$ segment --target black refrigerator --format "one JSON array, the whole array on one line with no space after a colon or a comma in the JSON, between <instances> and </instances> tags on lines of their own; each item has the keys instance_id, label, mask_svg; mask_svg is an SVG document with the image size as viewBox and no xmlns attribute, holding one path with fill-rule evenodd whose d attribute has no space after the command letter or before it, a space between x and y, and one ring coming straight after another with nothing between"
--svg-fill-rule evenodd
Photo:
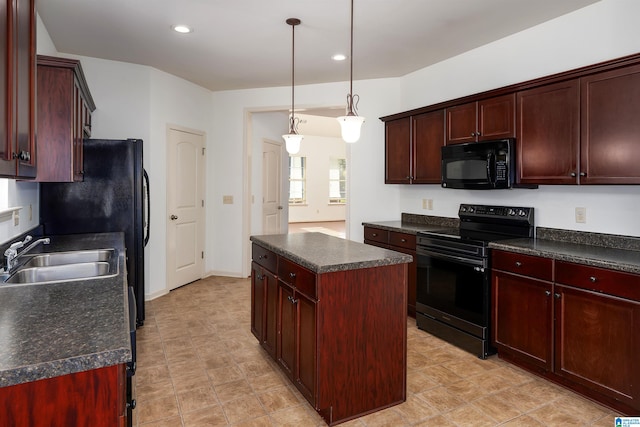
<instances>
[{"instance_id":1,"label":"black refrigerator","mask_svg":"<svg viewBox=\"0 0 640 427\"><path fill-rule=\"evenodd\" d=\"M124 232L126 249L127 277L129 286L133 288L136 299L137 317L137 325L141 326L145 320L144 297L144 250L149 238L149 180L143 165L143 141L139 139L113 140L85 139L83 149L83 181L66 183L40 183L40 222L45 235L55 235L100 232Z\"/></svg>"}]
</instances>

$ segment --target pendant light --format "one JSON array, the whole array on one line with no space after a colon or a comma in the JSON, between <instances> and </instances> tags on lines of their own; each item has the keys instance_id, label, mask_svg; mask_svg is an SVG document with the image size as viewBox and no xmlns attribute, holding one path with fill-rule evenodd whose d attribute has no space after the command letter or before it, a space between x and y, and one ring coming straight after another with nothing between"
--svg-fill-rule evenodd
<instances>
[{"instance_id":1,"label":"pendant light","mask_svg":"<svg viewBox=\"0 0 640 427\"><path fill-rule=\"evenodd\" d=\"M295 116L294 101L295 63L295 27L302 22L296 18L290 18L285 21L292 29L292 69L291 108L289 119L289 133L282 136L285 142L286 149L289 154L294 154L298 153L303 136L298 134L297 130L298 120Z\"/></svg>"},{"instance_id":2,"label":"pendant light","mask_svg":"<svg viewBox=\"0 0 640 427\"><path fill-rule=\"evenodd\" d=\"M353 14L353 0L351 0L351 11L350 58L350 90L347 96L347 100L346 115L337 118L337 119L341 126L341 131L343 140L348 143L353 143L358 141L360 137L361 127L365 120L364 117L357 116L357 105L359 101L359 97L357 94L353 94Z\"/></svg>"}]
</instances>

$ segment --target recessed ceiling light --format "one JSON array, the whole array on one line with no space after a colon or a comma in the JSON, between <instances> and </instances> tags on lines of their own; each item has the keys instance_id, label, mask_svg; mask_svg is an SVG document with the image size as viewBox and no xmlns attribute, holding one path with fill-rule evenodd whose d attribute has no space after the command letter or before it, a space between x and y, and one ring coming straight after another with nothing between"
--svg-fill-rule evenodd
<instances>
[{"instance_id":1,"label":"recessed ceiling light","mask_svg":"<svg viewBox=\"0 0 640 427\"><path fill-rule=\"evenodd\" d=\"M179 33L183 33L184 34L193 32L193 30L189 27L185 25L175 25L171 28L175 31Z\"/></svg>"},{"instance_id":2,"label":"recessed ceiling light","mask_svg":"<svg viewBox=\"0 0 640 427\"><path fill-rule=\"evenodd\" d=\"M332 56L332 59L335 61L343 61L347 58L346 55L342 54L336 54Z\"/></svg>"}]
</instances>

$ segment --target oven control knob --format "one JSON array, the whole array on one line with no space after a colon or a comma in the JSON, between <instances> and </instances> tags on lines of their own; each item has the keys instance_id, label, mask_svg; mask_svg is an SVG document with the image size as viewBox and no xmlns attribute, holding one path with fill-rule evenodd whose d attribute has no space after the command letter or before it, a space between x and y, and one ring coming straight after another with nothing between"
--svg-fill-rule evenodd
<instances>
[{"instance_id":1,"label":"oven control knob","mask_svg":"<svg viewBox=\"0 0 640 427\"><path fill-rule=\"evenodd\" d=\"M515 210L511 208L509 208L508 211L508 215L513 216L516 214Z\"/></svg>"},{"instance_id":2,"label":"oven control knob","mask_svg":"<svg viewBox=\"0 0 640 427\"><path fill-rule=\"evenodd\" d=\"M526 216L526 214L525 210L521 210L523 209L519 210L518 215L522 217Z\"/></svg>"},{"instance_id":3,"label":"oven control knob","mask_svg":"<svg viewBox=\"0 0 640 427\"><path fill-rule=\"evenodd\" d=\"M473 213L475 209L473 209L475 208L470 206L468 209L469 212L472 213Z\"/></svg>"},{"instance_id":4,"label":"oven control knob","mask_svg":"<svg viewBox=\"0 0 640 427\"><path fill-rule=\"evenodd\" d=\"M461 206L460 209L461 212L466 212L467 210L467 208L463 206Z\"/></svg>"}]
</instances>

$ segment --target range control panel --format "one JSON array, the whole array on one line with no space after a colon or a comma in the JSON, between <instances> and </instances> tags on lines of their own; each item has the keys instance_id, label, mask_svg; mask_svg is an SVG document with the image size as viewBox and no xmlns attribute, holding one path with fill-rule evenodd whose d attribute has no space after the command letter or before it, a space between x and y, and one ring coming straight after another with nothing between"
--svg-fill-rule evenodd
<instances>
[{"instance_id":1,"label":"range control panel","mask_svg":"<svg viewBox=\"0 0 640 427\"><path fill-rule=\"evenodd\" d=\"M506 223L512 221L533 223L534 207L519 207L499 206L481 205L461 204L460 206L458 215L461 220L469 219L490 218L497 220L504 220Z\"/></svg>"}]
</instances>

